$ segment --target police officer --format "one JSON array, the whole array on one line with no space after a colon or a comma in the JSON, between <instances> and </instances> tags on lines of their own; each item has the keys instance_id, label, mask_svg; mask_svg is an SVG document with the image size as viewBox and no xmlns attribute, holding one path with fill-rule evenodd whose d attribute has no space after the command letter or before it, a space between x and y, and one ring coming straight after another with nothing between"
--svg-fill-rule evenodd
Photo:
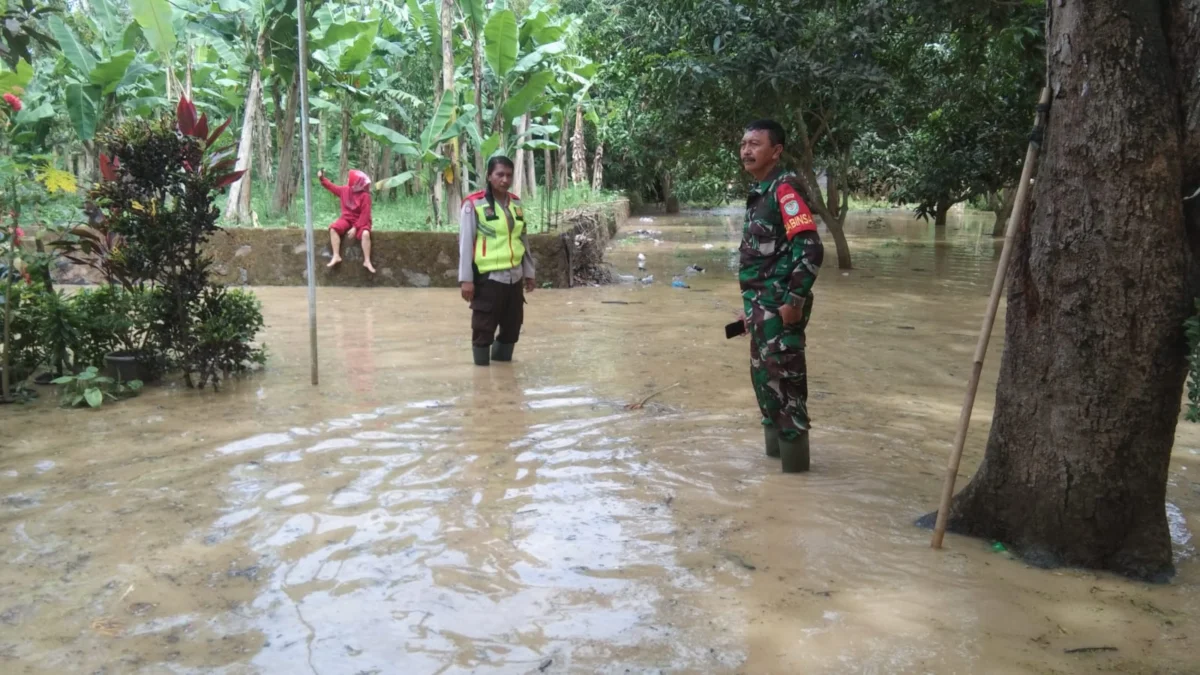
<instances>
[{"instance_id":1,"label":"police officer","mask_svg":"<svg viewBox=\"0 0 1200 675\"><path fill-rule=\"evenodd\" d=\"M784 129L774 120L759 120L746 127L739 151L743 166L754 179L747 202L742 241L739 250L739 281L744 303L744 319L751 338L751 378L762 416L767 456L781 457L783 473L803 472L809 470L809 426L805 354L805 329L812 312L812 287L823 259L823 249L812 214L802 196L807 192L797 177L778 166L786 139Z\"/></svg>"},{"instance_id":2,"label":"police officer","mask_svg":"<svg viewBox=\"0 0 1200 675\"><path fill-rule=\"evenodd\" d=\"M478 366L488 366L492 360L504 362L511 361L523 322L524 293L535 291L535 272L526 234L523 208L518 196L509 192L513 178L513 162L503 155L489 159L486 177L487 189L467 196L460 215L459 280L463 299L469 303L472 310L472 338L474 361Z\"/></svg>"}]
</instances>

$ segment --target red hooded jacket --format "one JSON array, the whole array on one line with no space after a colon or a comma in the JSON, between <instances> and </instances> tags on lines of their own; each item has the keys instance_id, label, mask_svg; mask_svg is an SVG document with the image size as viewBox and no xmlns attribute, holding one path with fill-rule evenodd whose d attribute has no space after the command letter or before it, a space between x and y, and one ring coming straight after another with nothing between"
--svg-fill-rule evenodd
<instances>
[{"instance_id":1,"label":"red hooded jacket","mask_svg":"<svg viewBox=\"0 0 1200 675\"><path fill-rule=\"evenodd\" d=\"M351 169L348 173L348 185L344 186L335 185L325 177L321 176L321 185L331 193L339 198L341 206L341 219L354 228L364 231L370 230L372 225L370 188L371 182L369 177L363 172Z\"/></svg>"}]
</instances>

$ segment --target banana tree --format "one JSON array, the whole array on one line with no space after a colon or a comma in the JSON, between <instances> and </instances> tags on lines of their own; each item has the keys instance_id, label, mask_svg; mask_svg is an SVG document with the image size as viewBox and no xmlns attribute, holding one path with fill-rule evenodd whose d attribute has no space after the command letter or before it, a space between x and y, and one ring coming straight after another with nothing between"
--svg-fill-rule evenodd
<instances>
[{"instance_id":1,"label":"banana tree","mask_svg":"<svg viewBox=\"0 0 1200 675\"><path fill-rule=\"evenodd\" d=\"M472 128L473 106L464 106L462 115L455 117L455 103L452 97L445 95L426 124L418 140L414 140L386 126L372 122L365 122L361 125L364 132L381 142L389 145L394 154L419 159L426 183L431 184L451 167L451 159L438 151L443 144ZM410 170L378 181L374 186L376 190L392 189L403 185L415 177L416 173ZM432 191L430 195L432 212L431 221L435 226L440 225L444 216L447 221L452 214L439 212L440 206Z\"/></svg>"},{"instance_id":2,"label":"banana tree","mask_svg":"<svg viewBox=\"0 0 1200 675\"><path fill-rule=\"evenodd\" d=\"M79 140L88 143L92 141L98 128L121 109L123 103L136 100L144 85L160 71L147 54L139 49L143 37L151 43L173 43L174 35L169 22L164 24L151 19L160 15L167 0L134 0L136 22L123 29L123 19L111 0L93 0L92 12L74 15L73 19L94 35L104 38L87 46L61 16L51 16L47 22L50 32L61 48L65 64L60 72L65 83L65 102L69 118ZM148 14L139 14L137 10L141 5L149 5L153 11ZM151 30L144 29L142 20L153 26Z\"/></svg>"},{"instance_id":3,"label":"banana tree","mask_svg":"<svg viewBox=\"0 0 1200 675\"><path fill-rule=\"evenodd\" d=\"M557 147L547 136L559 129L553 124L522 124L514 135L513 126L530 115L545 117L549 88L557 82L561 68L558 63L569 49L563 38L570 26L570 21L555 16L553 7L542 1L531 6L527 15L519 23L514 12L506 8L495 9L485 28L487 63L500 88L496 93L491 137L484 141L484 154L489 155L499 150L507 154L514 154L527 150Z\"/></svg>"}]
</instances>

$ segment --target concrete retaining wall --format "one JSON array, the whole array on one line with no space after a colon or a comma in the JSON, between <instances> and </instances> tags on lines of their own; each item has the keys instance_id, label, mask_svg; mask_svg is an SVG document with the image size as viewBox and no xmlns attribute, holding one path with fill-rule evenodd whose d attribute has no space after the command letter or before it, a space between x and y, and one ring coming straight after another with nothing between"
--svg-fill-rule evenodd
<instances>
[{"instance_id":1,"label":"concrete retaining wall","mask_svg":"<svg viewBox=\"0 0 1200 675\"><path fill-rule=\"evenodd\" d=\"M343 247L343 263L331 270L325 267L331 255L327 230L319 230L314 233L317 238L317 285L329 286L457 287L458 245L457 232L372 232L372 257L377 273L372 275L362 267L362 252L357 241ZM231 285L303 285L307 283L304 232L297 229L228 229L213 238L209 250L214 260L214 281ZM558 233L529 235L538 281L560 288L571 285L572 273L568 246L563 241L573 239L577 225L569 219ZM628 201L622 200L588 209L591 213L600 212L607 224L604 244L628 219Z\"/></svg>"},{"instance_id":2,"label":"concrete retaining wall","mask_svg":"<svg viewBox=\"0 0 1200 675\"><path fill-rule=\"evenodd\" d=\"M362 253L357 241L343 246L343 263L331 270L325 266L331 255L327 230L319 229L315 232L317 248L317 284L324 286L457 287L458 232L410 232L378 231L372 233L372 258L378 273L371 275L362 266ZM299 229L266 229L232 228L217 234L209 243L208 250L214 261L213 281L230 285L291 286L307 284L304 231ZM559 233L530 235L530 243L540 284L549 283L555 288L570 287L574 276L572 246L581 221L564 214L566 218ZM629 217L629 205L626 199L577 210L575 214L600 214L605 225L595 244L603 248ZM92 270L64 264L54 274L59 283L95 283L99 280Z\"/></svg>"}]
</instances>

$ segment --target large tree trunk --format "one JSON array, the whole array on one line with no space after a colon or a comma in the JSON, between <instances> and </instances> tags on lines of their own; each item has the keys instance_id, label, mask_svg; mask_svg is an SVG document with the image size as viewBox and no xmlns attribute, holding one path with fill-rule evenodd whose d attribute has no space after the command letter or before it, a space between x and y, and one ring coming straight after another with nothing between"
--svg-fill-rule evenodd
<instances>
[{"instance_id":1,"label":"large tree trunk","mask_svg":"<svg viewBox=\"0 0 1200 675\"><path fill-rule=\"evenodd\" d=\"M556 185L560 190L564 188L568 185L568 164L570 129L570 120L564 113L559 145L557 152Z\"/></svg>"},{"instance_id":2,"label":"large tree trunk","mask_svg":"<svg viewBox=\"0 0 1200 675\"><path fill-rule=\"evenodd\" d=\"M382 180L395 175L392 170L393 160L393 153L391 144L385 144L382 151L379 167L376 173L373 177L374 180ZM379 197L381 198L389 197L394 193L394 189L389 189L383 191L384 194Z\"/></svg>"},{"instance_id":3,"label":"large tree trunk","mask_svg":"<svg viewBox=\"0 0 1200 675\"><path fill-rule=\"evenodd\" d=\"M325 154L327 142L327 129L324 109L318 112L318 130L317 159L318 167L322 169L325 161Z\"/></svg>"},{"instance_id":4,"label":"large tree trunk","mask_svg":"<svg viewBox=\"0 0 1200 675\"><path fill-rule=\"evenodd\" d=\"M351 112L350 108L351 102L348 95L345 95L343 100L341 118L340 143L339 166L339 180L346 180L349 168L350 130Z\"/></svg>"},{"instance_id":5,"label":"large tree trunk","mask_svg":"<svg viewBox=\"0 0 1200 675\"><path fill-rule=\"evenodd\" d=\"M673 174L668 171L663 174L661 181L663 193L664 211L668 214L675 214L680 212L680 204L678 198L674 193Z\"/></svg>"},{"instance_id":6,"label":"large tree trunk","mask_svg":"<svg viewBox=\"0 0 1200 675\"><path fill-rule=\"evenodd\" d=\"M537 198L537 188L536 163L534 151L530 150L522 151L526 156L527 188L528 198L532 200Z\"/></svg>"},{"instance_id":7,"label":"large tree trunk","mask_svg":"<svg viewBox=\"0 0 1200 675\"><path fill-rule=\"evenodd\" d=\"M850 249L844 231L844 223L848 210L848 194L839 194L836 173L833 169L827 169L827 184L829 188L829 200L826 200L817 177L810 138L802 130L801 137L804 152L798 159L802 168L797 172L807 191L806 201L811 210L821 219L833 237L835 244L838 268L845 270L852 268Z\"/></svg>"},{"instance_id":8,"label":"large tree trunk","mask_svg":"<svg viewBox=\"0 0 1200 675\"><path fill-rule=\"evenodd\" d=\"M1007 187L1000 190L996 196L993 204L989 203L995 215L995 220L993 225L992 236L997 238L1005 236L1008 221L1011 217L1015 203L1016 187Z\"/></svg>"},{"instance_id":9,"label":"large tree trunk","mask_svg":"<svg viewBox=\"0 0 1200 675\"><path fill-rule=\"evenodd\" d=\"M593 191L600 191L603 187L603 162L604 148L603 143L598 143L595 153L593 162L592 179L592 187Z\"/></svg>"},{"instance_id":10,"label":"large tree trunk","mask_svg":"<svg viewBox=\"0 0 1200 675\"><path fill-rule=\"evenodd\" d=\"M453 223L459 212L463 195L460 187L463 183L463 170L459 150L460 137L455 137L443 146L443 156L450 159L451 171L442 173L443 188L445 193L447 222ZM441 6L442 62L442 79L444 96L455 97L455 69L453 32L456 10L456 0L442 0Z\"/></svg>"},{"instance_id":11,"label":"large tree trunk","mask_svg":"<svg viewBox=\"0 0 1200 675\"><path fill-rule=\"evenodd\" d=\"M525 167L525 152L519 149L515 151L514 164L514 175L511 190L519 196L524 193L524 182L526 174ZM517 139L518 139L526 132L526 127L527 117L523 116L518 119Z\"/></svg>"},{"instance_id":12,"label":"large tree trunk","mask_svg":"<svg viewBox=\"0 0 1200 675\"><path fill-rule=\"evenodd\" d=\"M258 102L258 110L255 116L255 139L253 143L256 165L256 169L261 179L268 182L272 180L274 172L272 148L274 144L272 139L271 128L266 112L265 98L261 96Z\"/></svg>"},{"instance_id":13,"label":"large tree trunk","mask_svg":"<svg viewBox=\"0 0 1200 675\"><path fill-rule=\"evenodd\" d=\"M262 98L260 72L256 67L252 72L244 108L240 140L238 150L236 168L245 172L240 179L232 184L224 216L228 220L239 223L249 221L251 217L251 193L253 153L253 140L255 133L255 119L260 108L258 102ZM259 35L257 44L258 58L256 63L262 63L265 52L266 32Z\"/></svg>"},{"instance_id":14,"label":"large tree trunk","mask_svg":"<svg viewBox=\"0 0 1200 675\"><path fill-rule=\"evenodd\" d=\"M283 117L278 139L279 157L278 179L276 183L272 206L276 213L288 213L295 196L293 190L295 183L293 171L293 158L294 140L296 136L296 124L299 108L299 76L297 72L288 90L285 112Z\"/></svg>"},{"instance_id":15,"label":"large tree trunk","mask_svg":"<svg viewBox=\"0 0 1200 675\"><path fill-rule=\"evenodd\" d=\"M948 212L952 205L946 200L938 201L935 207L935 227L945 227L947 223L947 218Z\"/></svg>"},{"instance_id":16,"label":"large tree trunk","mask_svg":"<svg viewBox=\"0 0 1200 675\"><path fill-rule=\"evenodd\" d=\"M573 161L572 174L572 181L575 186L586 185L588 182L586 156L586 146L583 122L582 106L577 106L576 111L574 133L572 140L572 157Z\"/></svg>"},{"instance_id":17,"label":"large tree trunk","mask_svg":"<svg viewBox=\"0 0 1200 675\"><path fill-rule=\"evenodd\" d=\"M1184 319L1189 315L1193 264L1183 210L1184 166L1197 167L1195 138L1200 129L1182 127L1189 87L1195 88L1195 56L1200 5L1196 0L1095 0L1050 4L1047 45L1050 85L1055 94L1028 226L1017 233L1009 286L1006 334L993 425L983 461L972 481L953 502L949 523L951 531L1003 541L1032 564L1099 568L1138 578L1160 580L1173 573L1171 545L1164 506L1168 469L1185 374ZM1188 37L1184 41L1172 34L1177 56L1191 49L1192 58L1174 63L1164 26ZM1165 18L1186 4L1191 18Z\"/></svg>"}]
</instances>

